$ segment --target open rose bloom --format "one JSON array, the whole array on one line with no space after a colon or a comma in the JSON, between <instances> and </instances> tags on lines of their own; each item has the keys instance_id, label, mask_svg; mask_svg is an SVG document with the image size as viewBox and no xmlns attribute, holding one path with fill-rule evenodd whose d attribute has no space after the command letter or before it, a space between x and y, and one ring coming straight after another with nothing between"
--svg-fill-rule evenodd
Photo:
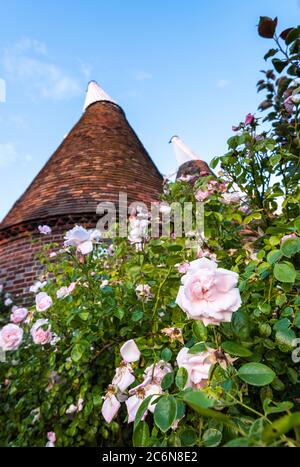
<instances>
[{"instance_id":1,"label":"open rose bloom","mask_svg":"<svg viewBox=\"0 0 300 467\"><path fill-rule=\"evenodd\" d=\"M0 346L4 351L17 350L20 345L22 341L23 335L23 331L20 327L15 324L10 323L3 327L0 332Z\"/></svg>"},{"instance_id":2,"label":"open rose bloom","mask_svg":"<svg viewBox=\"0 0 300 467\"><path fill-rule=\"evenodd\" d=\"M222 322L230 322L234 311L238 310L241 304L241 300L239 290L236 286L238 281L238 274L234 272L218 267L216 263L206 258L202 258L191 262L188 272L182 278L182 285L179 290L177 297L176 302L185 312L190 319L201 320L205 325L212 324L219 324Z\"/></svg>"},{"instance_id":3,"label":"open rose bloom","mask_svg":"<svg viewBox=\"0 0 300 467\"><path fill-rule=\"evenodd\" d=\"M189 348L184 347L180 351L177 356L177 361L179 369L182 367L186 369L188 374L188 379L185 387L191 387L196 389L200 389L207 383L209 376L209 372L211 367L214 362L212 356L212 352L209 350L199 353L195 354L189 353Z\"/></svg>"}]
</instances>

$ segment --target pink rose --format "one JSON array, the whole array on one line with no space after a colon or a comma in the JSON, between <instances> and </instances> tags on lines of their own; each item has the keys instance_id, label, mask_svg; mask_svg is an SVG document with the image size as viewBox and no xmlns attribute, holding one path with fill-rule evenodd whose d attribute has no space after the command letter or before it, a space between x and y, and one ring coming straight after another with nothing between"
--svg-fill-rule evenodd
<instances>
[{"instance_id":1,"label":"pink rose","mask_svg":"<svg viewBox=\"0 0 300 467\"><path fill-rule=\"evenodd\" d=\"M210 194L209 191L205 190L207 191L198 190L195 194L195 196L196 200L200 202L203 201L208 198Z\"/></svg>"},{"instance_id":2,"label":"pink rose","mask_svg":"<svg viewBox=\"0 0 300 467\"><path fill-rule=\"evenodd\" d=\"M191 387L196 389L200 389L207 383L210 369L214 361L212 357L212 353L210 350L195 354L189 353L189 348L183 347L180 351L177 356L177 363L179 368L184 367L187 371L188 375L188 379L185 387Z\"/></svg>"},{"instance_id":3,"label":"pink rose","mask_svg":"<svg viewBox=\"0 0 300 467\"><path fill-rule=\"evenodd\" d=\"M13 309L11 314L10 317L11 322L15 323L16 324L22 322L26 317L28 313L28 310L25 308L17 308Z\"/></svg>"},{"instance_id":4,"label":"pink rose","mask_svg":"<svg viewBox=\"0 0 300 467\"><path fill-rule=\"evenodd\" d=\"M150 410L150 412L154 413L155 407L156 404L153 404L153 401L162 393L162 389L160 385L156 384L149 384L143 387L140 386L131 390L129 394L134 394L125 401L127 409L128 415L128 423L134 422L137 412L144 399L151 395L154 395L150 400L148 407L145 412L143 418L147 415L147 410Z\"/></svg>"},{"instance_id":5,"label":"pink rose","mask_svg":"<svg viewBox=\"0 0 300 467\"><path fill-rule=\"evenodd\" d=\"M33 341L36 344L44 345L51 342L52 337L51 326L49 325L48 320L44 319L38 319L32 327L30 331ZM47 329L44 329L43 326L46 326L47 324Z\"/></svg>"},{"instance_id":6,"label":"pink rose","mask_svg":"<svg viewBox=\"0 0 300 467\"><path fill-rule=\"evenodd\" d=\"M238 310L241 304L240 292L236 286L238 281L238 274L222 268L218 268L216 263L206 258L202 258L191 262L187 274L182 277L182 284L177 295L176 302L186 313L189 319L202 320L205 325L212 324L218 324L222 322L230 322L234 311Z\"/></svg>"},{"instance_id":7,"label":"pink rose","mask_svg":"<svg viewBox=\"0 0 300 467\"><path fill-rule=\"evenodd\" d=\"M118 400L115 395L116 389L114 386L110 386L104 398L104 403L103 403L101 411L102 415L107 423L111 423L111 422L117 414L121 406L120 402Z\"/></svg>"},{"instance_id":8,"label":"pink rose","mask_svg":"<svg viewBox=\"0 0 300 467\"><path fill-rule=\"evenodd\" d=\"M297 235L294 233L290 233L292 234L288 234L282 237L281 240L281 244L285 242L287 240L291 238L297 238Z\"/></svg>"},{"instance_id":9,"label":"pink rose","mask_svg":"<svg viewBox=\"0 0 300 467\"><path fill-rule=\"evenodd\" d=\"M56 436L55 432L48 432L47 435L48 443L47 441L46 447L54 447L54 446L56 442Z\"/></svg>"},{"instance_id":10,"label":"pink rose","mask_svg":"<svg viewBox=\"0 0 300 467\"><path fill-rule=\"evenodd\" d=\"M250 113L246 115L244 123L246 124L244 125L251 125L254 121L254 115Z\"/></svg>"},{"instance_id":11,"label":"pink rose","mask_svg":"<svg viewBox=\"0 0 300 467\"><path fill-rule=\"evenodd\" d=\"M36 295L36 307L37 311L44 311L48 309L52 304L53 303L51 297L45 292L41 292Z\"/></svg>"},{"instance_id":12,"label":"pink rose","mask_svg":"<svg viewBox=\"0 0 300 467\"><path fill-rule=\"evenodd\" d=\"M39 225L38 228L39 232L44 235L46 235L51 234L52 230L48 225Z\"/></svg>"},{"instance_id":13,"label":"pink rose","mask_svg":"<svg viewBox=\"0 0 300 467\"><path fill-rule=\"evenodd\" d=\"M20 327L15 324L7 324L1 329L0 334L0 347L5 351L15 350L18 349L22 341L23 335L23 331Z\"/></svg>"},{"instance_id":14,"label":"pink rose","mask_svg":"<svg viewBox=\"0 0 300 467\"><path fill-rule=\"evenodd\" d=\"M5 306L9 306L13 303L12 299L8 297L8 298L5 299L4 304Z\"/></svg>"},{"instance_id":15,"label":"pink rose","mask_svg":"<svg viewBox=\"0 0 300 467\"><path fill-rule=\"evenodd\" d=\"M116 370L115 376L114 377L112 381L112 384L118 388L121 392L124 392L127 388L129 386L135 381L135 378L133 374L133 370L130 364L128 363L123 362Z\"/></svg>"}]
</instances>

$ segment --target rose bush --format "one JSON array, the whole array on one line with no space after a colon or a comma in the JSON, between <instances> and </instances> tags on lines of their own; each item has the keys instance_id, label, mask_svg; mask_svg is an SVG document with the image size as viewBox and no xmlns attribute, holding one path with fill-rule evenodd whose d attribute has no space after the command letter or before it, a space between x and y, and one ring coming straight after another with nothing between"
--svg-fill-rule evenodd
<instances>
[{"instance_id":1,"label":"rose bush","mask_svg":"<svg viewBox=\"0 0 300 467\"><path fill-rule=\"evenodd\" d=\"M214 170L220 163L222 172L216 177L206 172L164 184L163 206L174 201L191 203L195 212L197 199L205 203L205 236L148 238L148 220L141 210L130 215L130 239L114 238L111 244L100 239L98 234L77 226L65 235L65 245L50 245L41 257L45 272L31 288L34 305L25 312L11 307L2 291L0 344L6 353L0 367L0 395L1 445L12 446L135 446L300 446L299 369L296 346L300 328L299 269L300 233L299 190L299 82L300 27L276 33L277 21L263 16L259 23L259 35L276 41L276 46L265 55L266 60L272 57L273 69L266 72L257 88L268 91L266 99L260 106L260 111L269 110L262 129L258 115L250 114L232 129L236 132L228 141L228 152L211 163ZM41 236L49 231L41 226Z\"/></svg>"}]
</instances>

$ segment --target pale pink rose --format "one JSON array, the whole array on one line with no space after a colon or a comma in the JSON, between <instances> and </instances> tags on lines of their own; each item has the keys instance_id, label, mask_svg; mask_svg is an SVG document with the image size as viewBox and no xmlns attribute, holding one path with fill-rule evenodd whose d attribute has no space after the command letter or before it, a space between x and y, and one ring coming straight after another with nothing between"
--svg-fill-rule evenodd
<instances>
[{"instance_id":1,"label":"pale pink rose","mask_svg":"<svg viewBox=\"0 0 300 467\"><path fill-rule=\"evenodd\" d=\"M4 385L7 386L9 385L11 381L9 379L5 379L4 381Z\"/></svg>"},{"instance_id":2,"label":"pale pink rose","mask_svg":"<svg viewBox=\"0 0 300 467\"><path fill-rule=\"evenodd\" d=\"M244 123L246 124L244 125L251 125L254 121L255 118L253 114L250 113L246 115Z\"/></svg>"},{"instance_id":3,"label":"pale pink rose","mask_svg":"<svg viewBox=\"0 0 300 467\"><path fill-rule=\"evenodd\" d=\"M20 308L16 307L16 308L12 310L12 312L10 316L10 321L16 324L22 322L26 318L28 314L28 310L25 308Z\"/></svg>"},{"instance_id":4,"label":"pale pink rose","mask_svg":"<svg viewBox=\"0 0 300 467\"><path fill-rule=\"evenodd\" d=\"M241 202L241 197L239 193L235 192L233 193L223 193L222 196L223 203L228 205L232 204L236 204Z\"/></svg>"},{"instance_id":5,"label":"pale pink rose","mask_svg":"<svg viewBox=\"0 0 300 467\"><path fill-rule=\"evenodd\" d=\"M165 375L173 371L172 365L162 360L161 360L154 364L153 364L145 369L144 373L145 375L145 379L155 383L160 384L163 379Z\"/></svg>"},{"instance_id":6,"label":"pale pink rose","mask_svg":"<svg viewBox=\"0 0 300 467\"><path fill-rule=\"evenodd\" d=\"M201 258L206 257L216 262L217 262L217 258L216 254L213 253L206 249L200 249L197 253L197 258Z\"/></svg>"},{"instance_id":7,"label":"pale pink rose","mask_svg":"<svg viewBox=\"0 0 300 467\"><path fill-rule=\"evenodd\" d=\"M76 287L76 282L72 282L68 287L68 292L71 293L73 292Z\"/></svg>"},{"instance_id":8,"label":"pale pink rose","mask_svg":"<svg viewBox=\"0 0 300 467\"><path fill-rule=\"evenodd\" d=\"M178 265L177 264L177 268L179 272L179 273L184 274L188 271L190 264L189 262L185 262L183 263L182 263Z\"/></svg>"},{"instance_id":9,"label":"pale pink rose","mask_svg":"<svg viewBox=\"0 0 300 467\"><path fill-rule=\"evenodd\" d=\"M129 386L135 381L135 376L134 378L132 366L128 363L123 362L125 363L121 363L120 367L117 368L116 371L115 375L112 381L112 384L118 388L121 392L124 392L127 388Z\"/></svg>"},{"instance_id":10,"label":"pale pink rose","mask_svg":"<svg viewBox=\"0 0 300 467\"><path fill-rule=\"evenodd\" d=\"M230 322L234 311L238 310L241 304L240 292L236 286L238 281L238 274L222 268L218 268L216 263L206 258L201 258L190 263L190 267L186 275L181 278L182 284L177 295L176 302L186 313L189 319L202 320L205 325L212 324L218 324L222 322Z\"/></svg>"},{"instance_id":11,"label":"pale pink rose","mask_svg":"<svg viewBox=\"0 0 300 467\"><path fill-rule=\"evenodd\" d=\"M121 355L124 361L128 363L134 362L139 360L140 356L140 352L134 340L131 339L124 343L120 350Z\"/></svg>"},{"instance_id":12,"label":"pale pink rose","mask_svg":"<svg viewBox=\"0 0 300 467\"><path fill-rule=\"evenodd\" d=\"M148 409L146 409L142 419L144 419L147 414L147 410L154 413L155 408L156 404L152 404L162 392L161 386L157 384L148 384L144 386L139 385L138 387L131 390L129 394L134 394L125 401L127 409L128 415L128 424L134 421L138 410L144 399L151 395L153 395L149 402Z\"/></svg>"},{"instance_id":13,"label":"pale pink rose","mask_svg":"<svg viewBox=\"0 0 300 467\"><path fill-rule=\"evenodd\" d=\"M50 258L53 258L57 256L57 253L55 252L51 252L49 255Z\"/></svg>"},{"instance_id":14,"label":"pale pink rose","mask_svg":"<svg viewBox=\"0 0 300 467\"><path fill-rule=\"evenodd\" d=\"M103 288L107 286L108 284L109 286L109 281L107 280L103 280L102 282L101 280L100 288Z\"/></svg>"},{"instance_id":15,"label":"pale pink rose","mask_svg":"<svg viewBox=\"0 0 300 467\"><path fill-rule=\"evenodd\" d=\"M111 423L111 422L117 414L121 406L120 402L118 400L115 395L109 392L108 392L104 400L101 411L102 415L107 423Z\"/></svg>"},{"instance_id":16,"label":"pale pink rose","mask_svg":"<svg viewBox=\"0 0 300 467\"><path fill-rule=\"evenodd\" d=\"M84 400L83 398L79 398L78 403L77 401L77 406L78 412L81 412L83 409Z\"/></svg>"},{"instance_id":17,"label":"pale pink rose","mask_svg":"<svg viewBox=\"0 0 300 467\"><path fill-rule=\"evenodd\" d=\"M61 288L57 290L56 295L58 299L66 298L69 294L69 292L68 287L64 286L62 287Z\"/></svg>"},{"instance_id":18,"label":"pale pink rose","mask_svg":"<svg viewBox=\"0 0 300 467\"><path fill-rule=\"evenodd\" d=\"M8 297L8 298L5 299L4 304L5 306L9 306L13 303L12 299Z\"/></svg>"},{"instance_id":19,"label":"pale pink rose","mask_svg":"<svg viewBox=\"0 0 300 467\"><path fill-rule=\"evenodd\" d=\"M47 281L41 282L42 281L37 281L30 287L29 291L33 293L36 293L47 284Z\"/></svg>"},{"instance_id":20,"label":"pale pink rose","mask_svg":"<svg viewBox=\"0 0 300 467\"><path fill-rule=\"evenodd\" d=\"M46 235L51 234L52 230L48 225L39 225L38 228L39 232L44 235Z\"/></svg>"},{"instance_id":21,"label":"pale pink rose","mask_svg":"<svg viewBox=\"0 0 300 467\"><path fill-rule=\"evenodd\" d=\"M56 436L55 432L48 432L47 435L48 442L46 443L46 447L54 447L56 442Z\"/></svg>"},{"instance_id":22,"label":"pale pink rose","mask_svg":"<svg viewBox=\"0 0 300 467\"><path fill-rule=\"evenodd\" d=\"M188 379L185 387L191 387L196 389L200 389L207 383L210 369L214 362L212 355L212 351L210 350L196 354L188 353L189 349L184 346L180 351L177 356L177 363L179 368L184 367L187 371L188 375Z\"/></svg>"},{"instance_id":23,"label":"pale pink rose","mask_svg":"<svg viewBox=\"0 0 300 467\"><path fill-rule=\"evenodd\" d=\"M33 341L36 344L44 345L51 342L52 337L51 326L46 319L38 319L32 327L30 331ZM47 324L47 329L42 328L44 328Z\"/></svg>"},{"instance_id":24,"label":"pale pink rose","mask_svg":"<svg viewBox=\"0 0 300 467\"><path fill-rule=\"evenodd\" d=\"M100 236L100 232L96 230L87 230L81 226L76 225L74 228L67 232L64 238L65 239L64 246L72 246L76 247L78 252L79 252L83 255L89 254L93 249L93 242L97 240Z\"/></svg>"},{"instance_id":25,"label":"pale pink rose","mask_svg":"<svg viewBox=\"0 0 300 467\"><path fill-rule=\"evenodd\" d=\"M78 410L78 409L77 405L73 404L69 404L71 405L67 408L66 413L67 414L69 415L77 412Z\"/></svg>"},{"instance_id":26,"label":"pale pink rose","mask_svg":"<svg viewBox=\"0 0 300 467\"><path fill-rule=\"evenodd\" d=\"M51 297L45 292L41 292L36 295L36 300L35 298L36 303L36 307L37 311L41 311L41 312L46 310L50 307L51 307L53 302L52 301Z\"/></svg>"},{"instance_id":27,"label":"pale pink rose","mask_svg":"<svg viewBox=\"0 0 300 467\"><path fill-rule=\"evenodd\" d=\"M200 202L205 200L210 196L210 192L206 190L204 191L203 191L199 189L195 194L195 196L196 200Z\"/></svg>"},{"instance_id":28,"label":"pale pink rose","mask_svg":"<svg viewBox=\"0 0 300 467\"><path fill-rule=\"evenodd\" d=\"M288 234L282 237L281 240L281 244L282 244L287 240L291 238L297 238L297 235L294 233L290 233L292 234Z\"/></svg>"},{"instance_id":29,"label":"pale pink rose","mask_svg":"<svg viewBox=\"0 0 300 467\"><path fill-rule=\"evenodd\" d=\"M9 324L5 325L0 331L0 347L5 351L15 350L18 349L22 341L23 335L23 331L20 327L15 324Z\"/></svg>"}]
</instances>

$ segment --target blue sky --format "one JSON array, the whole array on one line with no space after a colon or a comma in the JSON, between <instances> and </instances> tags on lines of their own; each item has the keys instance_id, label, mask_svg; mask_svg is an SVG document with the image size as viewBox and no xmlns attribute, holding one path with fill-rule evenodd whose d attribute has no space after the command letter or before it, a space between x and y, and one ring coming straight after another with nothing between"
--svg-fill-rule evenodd
<instances>
[{"instance_id":1,"label":"blue sky","mask_svg":"<svg viewBox=\"0 0 300 467\"><path fill-rule=\"evenodd\" d=\"M6 82L6 102L0 102L0 219L4 216L14 202L22 193L81 115L87 81L94 79L123 107L130 122L162 173L169 174L176 169L175 159L168 141L173 134L177 134L206 161L226 151L226 141L231 134L231 126L243 119L246 113L255 111L261 98L256 92L255 84L260 77L259 70L266 67L262 57L271 42L257 37L256 26L260 15L279 16L280 29L299 23L300 11L299 0L146 0L0 0L0 78Z\"/></svg>"}]
</instances>

